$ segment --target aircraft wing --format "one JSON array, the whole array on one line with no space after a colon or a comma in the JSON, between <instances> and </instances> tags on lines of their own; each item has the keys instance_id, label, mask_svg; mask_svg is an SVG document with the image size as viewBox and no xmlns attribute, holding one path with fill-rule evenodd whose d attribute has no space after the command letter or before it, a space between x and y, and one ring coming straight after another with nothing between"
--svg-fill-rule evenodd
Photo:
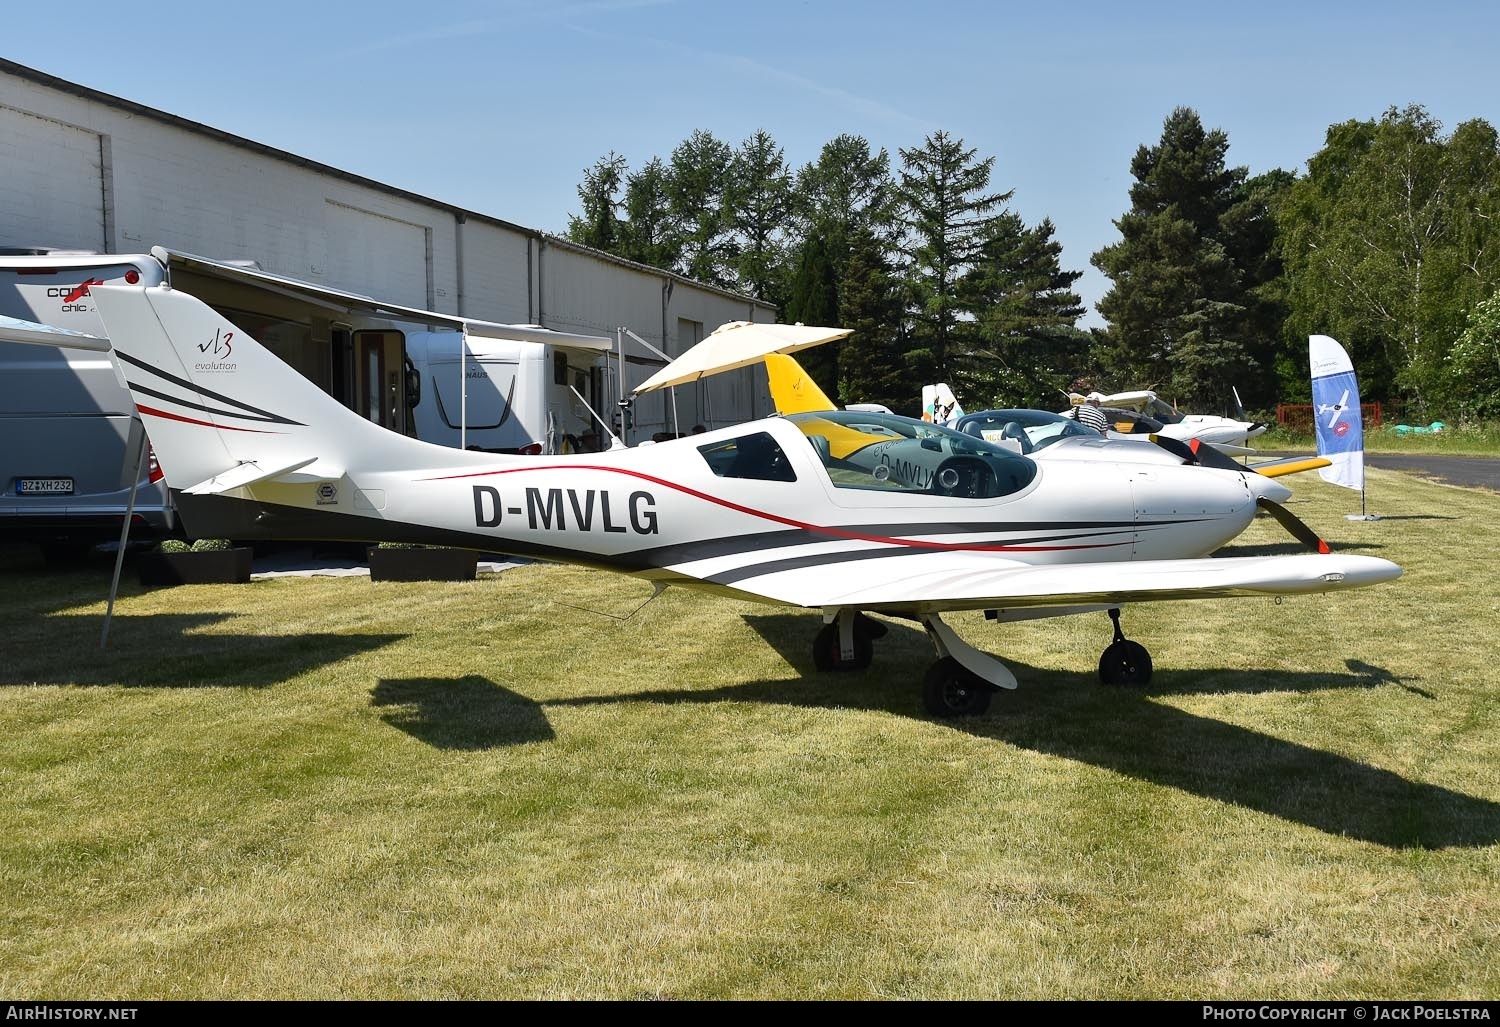
<instances>
[{"instance_id":1,"label":"aircraft wing","mask_svg":"<svg viewBox=\"0 0 1500 1027\"><path fill-rule=\"evenodd\" d=\"M1310 457L1289 457L1250 465L1249 469L1268 477L1275 477L1331 465L1331 461L1320 455Z\"/></svg>"},{"instance_id":2,"label":"aircraft wing","mask_svg":"<svg viewBox=\"0 0 1500 1027\"><path fill-rule=\"evenodd\" d=\"M1120 407L1140 411L1145 409L1153 401L1157 399L1157 395L1154 391L1146 390L1137 390L1107 395L1104 399L1102 405Z\"/></svg>"},{"instance_id":3,"label":"aircraft wing","mask_svg":"<svg viewBox=\"0 0 1500 1027\"><path fill-rule=\"evenodd\" d=\"M976 554L894 554L888 559L861 559L841 567L836 558L818 564L748 575L739 571L733 587L784 603L808 607L847 607L896 613L938 613L951 610L1077 607L1188 599L1315 593L1365 586L1399 577L1402 569L1388 561L1372 557L1338 554L1033 565Z\"/></svg>"},{"instance_id":4,"label":"aircraft wing","mask_svg":"<svg viewBox=\"0 0 1500 1027\"><path fill-rule=\"evenodd\" d=\"M1213 442L1206 443L1212 446L1219 451L1229 456L1251 456L1256 455L1259 451L1249 447L1229 443Z\"/></svg>"}]
</instances>

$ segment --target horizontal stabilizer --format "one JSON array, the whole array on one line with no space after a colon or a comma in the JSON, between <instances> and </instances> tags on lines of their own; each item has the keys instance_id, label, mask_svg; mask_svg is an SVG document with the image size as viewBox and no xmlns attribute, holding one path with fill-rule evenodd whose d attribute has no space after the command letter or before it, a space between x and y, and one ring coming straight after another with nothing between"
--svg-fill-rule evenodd
<instances>
[{"instance_id":1,"label":"horizontal stabilizer","mask_svg":"<svg viewBox=\"0 0 1500 1027\"><path fill-rule=\"evenodd\" d=\"M253 461L243 462L204 481L183 490L189 494L199 495L218 494L296 472L316 462L318 457L310 457L293 463L266 468ZM285 480L310 481L325 480L323 475L299 476Z\"/></svg>"},{"instance_id":2,"label":"horizontal stabilizer","mask_svg":"<svg viewBox=\"0 0 1500 1027\"><path fill-rule=\"evenodd\" d=\"M109 352L110 344L108 339L40 323L0 315L0 341L88 350L98 352Z\"/></svg>"}]
</instances>

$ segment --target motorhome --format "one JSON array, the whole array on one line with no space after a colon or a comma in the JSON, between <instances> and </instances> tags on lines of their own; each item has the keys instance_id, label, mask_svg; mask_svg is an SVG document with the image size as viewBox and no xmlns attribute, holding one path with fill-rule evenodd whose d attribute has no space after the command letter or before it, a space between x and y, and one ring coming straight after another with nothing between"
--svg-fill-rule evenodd
<instances>
[{"instance_id":1,"label":"motorhome","mask_svg":"<svg viewBox=\"0 0 1500 1027\"><path fill-rule=\"evenodd\" d=\"M108 255L48 252L0 254L0 314L95 335L104 331L87 290L96 284L167 284L201 299L344 405L385 428L446 445L506 452L544 452L584 446L607 397L616 391L608 337L555 332L532 325L505 325L394 304L269 273L252 266L156 248L150 254ZM141 427L128 394L109 360L90 352L0 343L0 377L8 393L0 405L0 540L41 542L49 557L68 557L118 535L135 479ZM178 530L172 504L148 447L135 498L132 538L162 537ZM204 361L233 362L233 339L204 340Z\"/></svg>"},{"instance_id":2,"label":"motorhome","mask_svg":"<svg viewBox=\"0 0 1500 1027\"><path fill-rule=\"evenodd\" d=\"M510 325L514 338L487 337L473 334L412 332L406 335L406 352L417 372L421 397L413 409L416 436L424 440L456 447L502 453L535 454L598 450L607 439L596 420L606 395L613 395L613 369L608 363L608 339L561 335L533 325Z\"/></svg>"},{"instance_id":3,"label":"motorhome","mask_svg":"<svg viewBox=\"0 0 1500 1027\"><path fill-rule=\"evenodd\" d=\"M129 394L116 377L108 355L81 349L57 349L13 343L0 346L0 509L0 540L39 542L50 559L75 555L93 543L118 536L138 468L142 429ZM161 284L166 271L149 255L109 256L40 252L0 255L0 315L100 336L104 333L88 289L100 284ZM139 476L132 531L139 537L158 537L173 532L175 520L168 492L148 450L146 467Z\"/></svg>"}]
</instances>

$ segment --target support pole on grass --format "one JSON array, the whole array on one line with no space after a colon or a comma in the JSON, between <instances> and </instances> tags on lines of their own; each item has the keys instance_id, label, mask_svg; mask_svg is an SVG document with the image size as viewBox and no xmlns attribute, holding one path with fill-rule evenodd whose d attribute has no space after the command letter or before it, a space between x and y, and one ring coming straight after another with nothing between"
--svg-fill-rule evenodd
<instances>
[{"instance_id":1,"label":"support pole on grass","mask_svg":"<svg viewBox=\"0 0 1500 1027\"><path fill-rule=\"evenodd\" d=\"M147 447L147 440L143 422L135 417L132 424L139 427L137 448L138 454L119 541L114 569L100 643L101 650L106 647L112 616L121 576L123 561L127 547L130 527L134 514L134 508L140 479L145 470Z\"/></svg>"}]
</instances>

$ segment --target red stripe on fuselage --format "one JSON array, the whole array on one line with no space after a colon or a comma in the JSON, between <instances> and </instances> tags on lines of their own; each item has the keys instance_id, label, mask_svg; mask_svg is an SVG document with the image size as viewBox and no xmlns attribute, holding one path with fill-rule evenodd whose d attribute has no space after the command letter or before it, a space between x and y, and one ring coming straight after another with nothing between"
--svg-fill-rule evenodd
<instances>
[{"instance_id":1,"label":"red stripe on fuselage","mask_svg":"<svg viewBox=\"0 0 1500 1027\"><path fill-rule=\"evenodd\" d=\"M284 433L222 425L185 416L167 412L143 405L137 404L137 408L144 414L212 428L266 434L284 434Z\"/></svg>"},{"instance_id":2,"label":"red stripe on fuselage","mask_svg":"<svg viewBox=\"0 0 1500 1027\"><path fill-rule=\"evenodd\" d=\"M947 543L872 535L819 526L751 508L669 481L642 472L596 465L553 466L512 468L416 480L421 481L439 481L527 472L558 470L588 470L625 475L654 483L741 513L834 538L880 543L892 545L940 550L997 552L1042 552L1109 548L1128 544L1124 542L1070 545L1032 546Z\"/></svg>"}]
</instances>

